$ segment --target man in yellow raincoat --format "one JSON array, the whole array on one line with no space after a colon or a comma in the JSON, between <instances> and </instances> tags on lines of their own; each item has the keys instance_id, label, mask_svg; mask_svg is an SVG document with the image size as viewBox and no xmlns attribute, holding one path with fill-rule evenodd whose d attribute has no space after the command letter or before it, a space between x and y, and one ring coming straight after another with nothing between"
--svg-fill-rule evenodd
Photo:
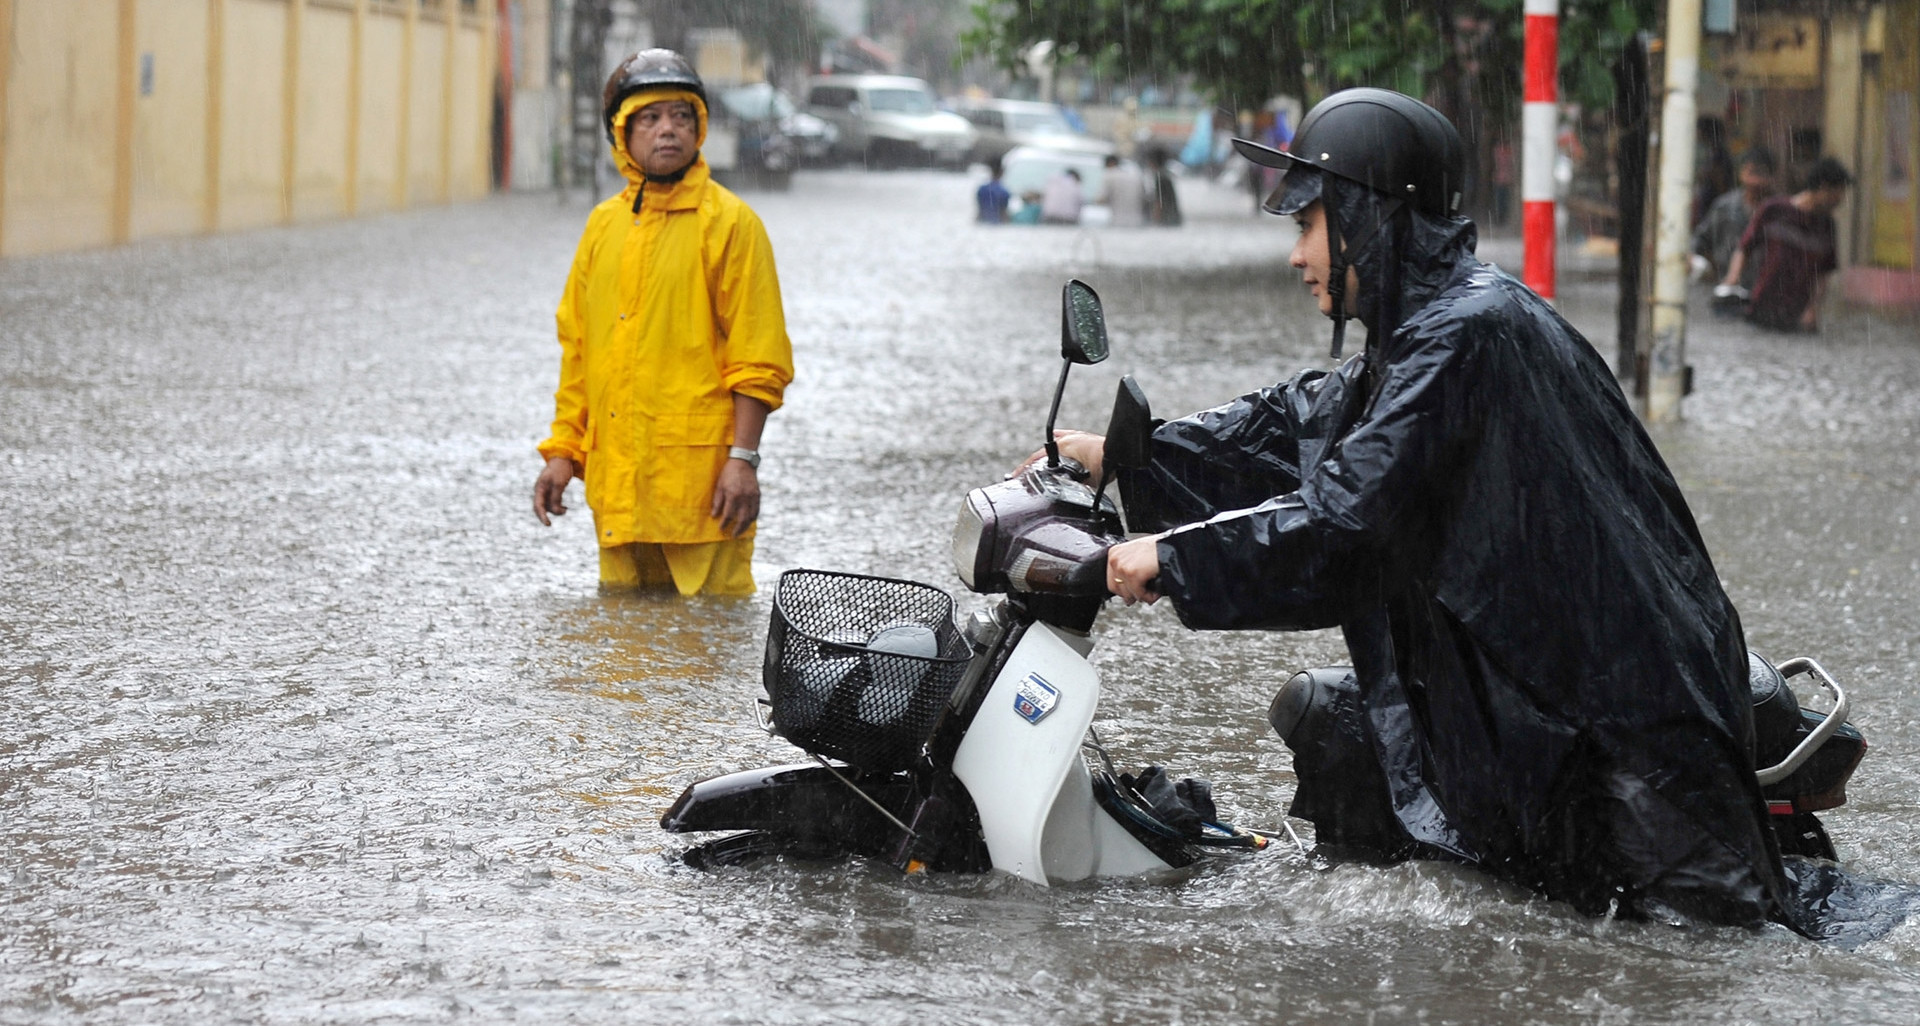
<instances>
[{"instance_id":1,"label":"man in yellow raincoat","mask_svg":"<svg viewBox=\"0 0 1920 1026\"><path fill-rule=\"evenodd\" d=\"M615 70L603 92L605 125L628 187L590 213L556 316L562 360L550 435L538 448L546 463L534 486L534 512L543 524L566 511L561 496L572 477L582 476L599 546L601 584L610 588L674 586L681 594L747 594L755 590L750 565L759 506L758 447L766 416L779 405L794 372L771 246L758 215L712 179L698 148L705 142L708 115L703 84L686 59L667 49L634 53Z\"/></svg>"}]
</instances>

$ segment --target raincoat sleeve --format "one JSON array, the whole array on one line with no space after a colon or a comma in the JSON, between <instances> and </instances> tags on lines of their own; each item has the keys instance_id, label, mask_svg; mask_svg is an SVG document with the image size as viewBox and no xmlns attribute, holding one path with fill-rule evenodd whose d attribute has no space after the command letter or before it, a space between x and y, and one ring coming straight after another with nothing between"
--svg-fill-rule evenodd
<instances>
[{"instance_id":1,"label":"raincoat sleeve","mask_svg":"<svg viewBox=\"0 0 1920 1026\"><path fill-rule=\"evenodd\" d=\"M1419 576L1426 526L1450 491L1448 470L1476 437L1477 407L1468 402L1477 350L1461 342L1475 334L1470 322L1452 322L1429 334L1413 325L1393 341L1400 354L1384 367L1378 393L1352 428L1331 442L1303 476L1297 491L1175 529L1159 542L1160 592L1173 598L1182 622L1194 629L1313 629L1339 625L1371 597L1382 561L1395 560L1395 574Z\"/></svg>"},{"instance_id":2,"label":"raincoat sleeve","mask_svg":"<svg viewBox=\"0 0 1920 1026\"><path fill-rule=\"evenodd\" d=\"M548 438L537 447L544 460L564 457L584 466L587 445L585 435L588 422L586 375L583 349L585 326L581 300L591 262L595 232L590 224L577 249L556 314L556 332L561 351L559 383L554 395L555 411Z\"/></svg>"},{"instance_id":3,"label":"raincoat sleeve","mask_svg":"<svg viewBox=\"0 0 1920 1026\"><path fill-rule=\"evenodd\" d=\"M1323 371L1308 371L1285 383L1244 395L1224 405L1163 424L1153 432L1149 467L1121 474L1120 482L1130 530L1155 531L1203 519L1226 509L1243 508L1296 489L1299 484L1299 437L1330 375Z\"/></svg>"},{"instance_id":4,"label":"raincoat sleeve","mask_svg":"<svg viewBox=\"0 0 1920 1026\"><path fill-rule=\"evenodd\" d=\"M753 398L776 410L782 405L784 390L793 378L791 346L786 328L772 245L760 219L742 204L725 240L725 253L715 266L717 277L711 288L716 322L724 341L722 351L722 382L727 391Z\"/></svg>"}]
</instances>

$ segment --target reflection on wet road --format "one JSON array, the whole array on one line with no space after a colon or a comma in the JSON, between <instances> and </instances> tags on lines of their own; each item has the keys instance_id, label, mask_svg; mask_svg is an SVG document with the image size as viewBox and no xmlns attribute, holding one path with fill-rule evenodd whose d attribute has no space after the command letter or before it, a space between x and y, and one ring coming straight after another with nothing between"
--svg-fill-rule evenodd
<instances>
[{"instance_id":1,"label":"reflection on wet road","mask_svg":"<svg viewBox=\"0 0 1920 1026\"><path fill-rule=\"evenodd\" d=\"M689 602L598 594L585 509L542 530L528 510L555 374L551 313L586 210L537 195L359 222L0 263L0 480L12 510L0 534L0 1020L44 1023L478 1021L847 1023L1502 1022L1890 1022L1920 1020L1920 925L1847 953L1785 935L1592 921L1448 867L1327 865L1281 850L1160 880L1041 890L1001 877L912 880L860 865L771 865L703 874L680 867L656 817L696 777L795 757L753 725L770 583L781 568L802 565L924 579L957 592L946 537L961 495L1036 447L1057 364L1059 286L1077 274L1105 297L1115 356L1072 379L1062 425L1101 425L1117 376L1134 372L1163 416L1185 412L1324 361L1325 328L1286 269L1287 222L1248 217L1249 199L1190 185L1179 231L974 227L964 175L803 173L789 194L752 194L778 250L800 376L766 433L759 597ZM1754 646L1774 656L1814 655L1849 684L1872 749L1830 826L1845 859L1869 873L1920 878L1920 637L1911 602L1920 568L1920 330L1856 313L1817 337L1754 337L1703 318L1690 342L1699 390L1659 440L1688 493ZM1273 824L1292 793L1287 756L1262 717L1274 685L1293 667L1342 659L1338 635L1191 635L1163 607L1108 610L1095 655L1110 688L1098 723L1115 752L1214 780L1230 819ZM1604 285L1568 281L1563 308L1584 329L1612 323Z\"/></svg>"}]
</instances>

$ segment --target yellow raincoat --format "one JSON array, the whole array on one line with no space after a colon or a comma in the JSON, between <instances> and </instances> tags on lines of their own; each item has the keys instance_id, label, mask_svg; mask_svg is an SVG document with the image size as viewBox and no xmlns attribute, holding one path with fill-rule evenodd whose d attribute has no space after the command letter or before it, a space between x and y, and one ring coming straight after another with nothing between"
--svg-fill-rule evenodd
<instances>
[{"instance_id":1,"label":"yellow raincoat","mask_svg":"<svg viewBox=\"0 0 1920 1026\"><path fill-rule=\"evenodd\" d=\"M644 104L679 98L695 102L703 144L707 110L691 93L649 92L630 97L614 118L614 154L630 184L590 212L556 316L562 359L550 437L538 447L543 458L567 457L584 466L586 494L601 551L638 543L661 543L681 592L700 591L710 568L735 578L708 590L751 591L751 534L733 540L710 513L711 492L733 441L733 393L749 396L776 410L794 373L771 245L760 219L731 192L711 180L705 159L699 156L676 184L649 183L625 150L625 119Z\"/></svg>"}]
</instances>

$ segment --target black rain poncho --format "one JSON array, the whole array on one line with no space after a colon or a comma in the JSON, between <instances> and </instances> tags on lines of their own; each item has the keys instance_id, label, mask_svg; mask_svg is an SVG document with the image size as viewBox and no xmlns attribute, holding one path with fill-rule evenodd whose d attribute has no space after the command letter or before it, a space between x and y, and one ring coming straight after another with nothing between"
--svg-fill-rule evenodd
<instances>
[{"instance_id":1,"label":"black rain poncho","mask_svg":"<svg viewBox=\"0 0 1920 1026\"><path fill-rule=\"evenodd\" d=\"M1357 253L1359 318L1370 327L1366 351L1333 371L1314 371L1156 429L1150 466L1120 478L1133 530L1173 529L1158 545L1161 589L1191 629L1343 629L1360 689L1343 727L1371 756L1338 771L1301 765L1293 813L1314 822L1323 837L1365 843L1392 855L1458 858L1591 912L1643 910L1651 901L1718 922L1751 923L1782 915L1782 867L1753 771L1743 632L1675 481L1592 346L1527 287L1473 257L1473 224L1399 209ZM1347 226L1373 223L1380 194L1329 177L1321 195ZM1342 808L1367 791L1381 795L1380 829L1338 821Z\"/></svg>"}]
</instances>

